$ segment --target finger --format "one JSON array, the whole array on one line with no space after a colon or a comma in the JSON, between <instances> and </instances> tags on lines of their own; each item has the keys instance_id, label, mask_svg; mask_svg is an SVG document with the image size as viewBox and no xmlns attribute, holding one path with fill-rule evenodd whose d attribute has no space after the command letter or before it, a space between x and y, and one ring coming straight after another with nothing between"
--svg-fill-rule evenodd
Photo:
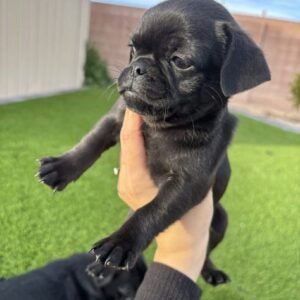
<instances>
[{"instance_id":1,"label":"finger","mask_svg":"<svg viewBox=\"0 0 300 300\"><path fill-rule=\"evenodd\" d=\"M120 138L121 142L121 168L125 166L131 169L136 169L136 168L140 169L142 167L146 167L146 155L143 135L141 129L142 121L141 117L137 114L128 110L127 109L125 116Z\"/></svg>"},{"instance_id":2,"label":"finger","mask_svg":"<svg viewBox=\"0 0 300 300\"><path fill-rule=\"evenodd\" d=\"M140 115L127 109L125 113L124 120L120 135L121 140L125 140L125 142L128 138L130 140L133 135L138 135L142 136L141 127L142 123L142 119Z\"/></svg>"}]
</instances>

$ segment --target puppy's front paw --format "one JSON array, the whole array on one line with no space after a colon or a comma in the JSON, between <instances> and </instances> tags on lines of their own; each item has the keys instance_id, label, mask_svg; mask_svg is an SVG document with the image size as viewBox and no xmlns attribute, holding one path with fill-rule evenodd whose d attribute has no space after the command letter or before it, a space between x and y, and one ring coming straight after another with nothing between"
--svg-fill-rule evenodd
<instances>
[{"instance_id":1,"label":"puppy's front paw","mask_svg":"<svg viewBox=\"0 0 300 300\"><path fill-rule=\"evenodd\" d=\"M118 270L128 270L133 268L139 256L141 251L137 249L133 240L133 239L129 238L124 235L123 237L113 236L107 238L96 243L90 251L96 256L96 261L102 264L106 267Z\"/></svg>"},{"instance_id":2,"label":"puppy's front paw","mask_svg":"<svg viewBox=\"0 0 300 300\"><path fill-rule=\"evenodd\" d=\"M40 167L37 175L40 179L40 182L44 183L56 191L61 191L71 182L78 178L75 165L73 164L72 159L66 155L64 155L57 157L48 157L40 159Z\"/></svg>"}]
</instances>

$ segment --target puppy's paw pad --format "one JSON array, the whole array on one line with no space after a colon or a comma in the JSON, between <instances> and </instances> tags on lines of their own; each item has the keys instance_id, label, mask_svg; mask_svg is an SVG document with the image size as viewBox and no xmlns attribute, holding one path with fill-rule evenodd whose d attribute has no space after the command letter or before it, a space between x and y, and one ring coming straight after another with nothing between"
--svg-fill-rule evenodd
<instances>
[{"instance_id":1,"label":"puppy's paw pad","mask_svg":"<svg viewBox=\"0 0 300 300\"><path fill-rule=\"evenodd\" d=\"M220 270L212 270L208 271L204 274L203 275L204 280L209 284L216 287L217 286L223 284L229 283L230 281L230 277L224 272Z\"/></svg>"}]
</instances>

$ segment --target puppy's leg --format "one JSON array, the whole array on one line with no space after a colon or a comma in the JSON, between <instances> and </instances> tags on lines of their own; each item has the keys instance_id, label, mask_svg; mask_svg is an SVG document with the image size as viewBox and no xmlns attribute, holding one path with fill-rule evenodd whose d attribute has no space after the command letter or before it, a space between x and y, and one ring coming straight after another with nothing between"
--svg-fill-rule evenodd
<instances>
[{"instance_id":1,"label":"puppy's leg","mask_svg":"<svg viewBox=\"0 0 300 300\"><path fill-rule=\"evenodd\" d=\"M91 251L96 255L96 260L108 267L119 269L131 269L142 252L157 235L185 214L189 210L203 199L209 191L211 184L206 178L210 176L205 176L203 180L192 176L180 177L174 176L163 184L157 196L148 204L135 212L125 223L119 230L107 238L96 243Z\"/></svg>"},{"instance_id":2,"label":"puppy's leg","mask_svg":"<svg viewBox=\"0 0 300 300\"><path fill-rule=\"evenodd\" d=\"M113 107L111 111L100 120L96 125L74 148L62 155L57 157L47 157L40 160L41 165L38 174L41 181L55 190L61 191L71 182L76 180L100 157L103 152L118 142L125 110L125 105L124 101L121 97Z\"/></svg>"},{"instance_id":3,"label":"puppy's leg","mask_svg":"<svg viewBox=\"0 0 300 300\"><path fill-rule=\"evenodd\" d=\"M229 159L227 154L226 154L223 160L218 169L213 187L213 193L214 203L218 203L221 199L225 193L229 183L231 175L231 169Z\"/></svg>"},{"instance_id":4,"label":"puppy's leg","mask_svg":"<svg viewBox=\"0 0 300 300\"><path fill-rule=\"evenodd\" d=\"M229 282L230 280L229 276L224 272L216 268L214 264L209 257L211 253L218 245L223 239L225 235L228 224L227 214L223 207L218 203L215 208L213 219L210 232L210 237L207 258L204 265L202 272L203 279L208 283L215 286Z\"/></svg>"},{"instance_id":5,"label":"puppy's leg","mask_svg":"<svg viewBox=\"0 0 300 300\"><path fill-rule=\"evenodd\" d=\"M214 286L221 284L226 283L230 281L229 276L222 271L217 269L209 257L212 251L220 244L223 239L228 225L228 221L227 214L223 207L218 203L223 196L226 190L230 180L231 174L230 161L229 163L228 155L226 154L220 166L216 175L215 182L213 188L213 195L215 206L214 214L210 234L210 240L208 249L207 258L202 271L202 275L205 281L210 284Z\"/></svg>"}]
</instances>

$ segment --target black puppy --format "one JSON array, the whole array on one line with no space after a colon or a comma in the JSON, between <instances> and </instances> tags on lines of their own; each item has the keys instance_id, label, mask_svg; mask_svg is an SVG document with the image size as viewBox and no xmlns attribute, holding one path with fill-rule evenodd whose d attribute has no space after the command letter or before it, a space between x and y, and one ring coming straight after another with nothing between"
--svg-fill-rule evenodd
<instances>
[{"instance_id":1,"label":"black puppy","mask_svg":"<svg viewBox=\"0 0 300 300\"><path fill-rule=\"evenodd\" d=\"M150 173L154 181L159 188L159 193L150 203L138 210L124 223L120 229L107 238L96 243L93 248L97 260L106 266L119 269L131 269L142 252L155 237L201 201L212 187L215 207L211 231L208 256L202 274L205 280L214 285L228 282L227 274L217 270L209 258L209 254L223 239L227 225L227 216L219 201L226 189L230 176L230 167L227 155L227 148L230 143L237 122L235 117L228 113L227 103L230 96L256 86L270 79L270 73L262 51L254 43L241 29L227 10L212 0L170 0L162 3L146 12L137 30L132 36L130 43L131 50L129 66L120 75L118 84L121 97L112 109L80 143L71 150L61 156L42 159L39 175L43 182L56 190L61 191L71 182L79 178L100 156L107 149L118 142L119 134L122 124L125 107L137 112L144 118L143 129Z\"/></svg>"}]
</instances>

